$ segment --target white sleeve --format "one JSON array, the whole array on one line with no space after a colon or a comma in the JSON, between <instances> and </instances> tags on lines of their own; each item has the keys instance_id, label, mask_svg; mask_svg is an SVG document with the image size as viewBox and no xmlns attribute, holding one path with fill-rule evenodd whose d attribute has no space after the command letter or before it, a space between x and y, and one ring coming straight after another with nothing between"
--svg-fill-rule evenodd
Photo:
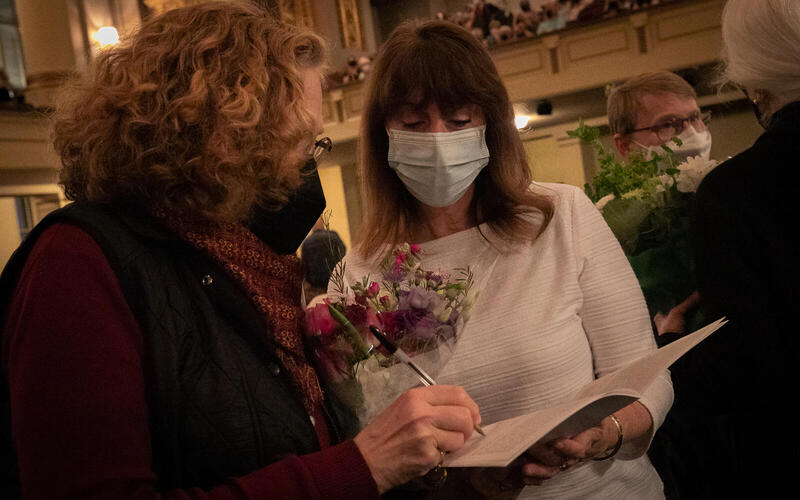
<instances>
[{"instance_id":1,"label":"white sleeve","mask_svg":"<svg viewBox=\"0 0 800 500\"><path fill-rule=\"evenodd\" d=\"M657 348L654 339L647 307L636 277L621 247L600 213L582 191L576 188L572 205L572 228L575 245L579 283L583 294L582 321L592 352L596 377L609 373L633 361ZM673 402L673 391L669 371L657 378L639 400L649 411L653 420L652 432L624 445L617 456L622 459L634 459L646 452L655 431L662 424Z\"/></svg>"}]
</instances>

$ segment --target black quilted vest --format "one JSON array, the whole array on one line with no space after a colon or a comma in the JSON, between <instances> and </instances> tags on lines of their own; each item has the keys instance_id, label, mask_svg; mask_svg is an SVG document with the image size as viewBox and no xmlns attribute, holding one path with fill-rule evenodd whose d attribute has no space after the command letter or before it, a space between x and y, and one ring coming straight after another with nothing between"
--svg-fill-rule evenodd
<instances>
[{"instance_id":1,"label":"black quilted vest","mask_svg":"<svg viewBox=\"0 0 800 500\"><path fill-rule=\"evenodd\" d=\"M235 282L217 264L171 234L141 210L129 205L99 205L74 203L49 215L33 230L12 257L0 278L0 306L9 304L17 279L35 242L45 228L55 223L69 223L82 228L97 242L115 272L144 337L145 353L143 363L148 402L154 466L162 491L169 488L210 487L223 483L227 477L241 476L289 455L301 455L319 450L316 433L289 376L274 353L265 322ZM15 459L10 440L8 385L3 374L0 398L0 467L0 498L12 498L16 476ZM326 412L333 442L338 442L355 434L356 419L326 392ZM5 324L4 311L0 311L0 326Z\"/></svg>"}]
</instances>

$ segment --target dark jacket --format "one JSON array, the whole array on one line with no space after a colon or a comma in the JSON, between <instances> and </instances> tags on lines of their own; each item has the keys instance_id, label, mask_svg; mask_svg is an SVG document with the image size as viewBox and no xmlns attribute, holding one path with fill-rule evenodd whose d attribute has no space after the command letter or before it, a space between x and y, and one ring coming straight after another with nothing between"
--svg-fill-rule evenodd
<instances>
[{"instance_id":1,"label":"dark jacket","mask_svg":"<svg viewBox=\"0 0 800 500\"><path fill-rule=\"evenodd\" d=\"M789 468L795 469L800 454L791 437L796 427L789 414L800 380L800 353L797 346L798 329L795 320L800 279L800 258L793 237L800 212L796 191L800 188L800 103L792 103L774 115L771 125L751 148L713 169L705 178L697 191L693 213L692 234L698 289L710 317L727 316L729 323L674 364L671 370L676 399L667 421L659 432L669 433L676 447L678 479L684 493L680 498L715 498L742 495L751 488L761 495L790 481Z\"/></svg>"},{"instance_id":2,"label":"dark jacket","mask_svg":"<svg viewBox=\"0 0 800 500\"><path fill-rule=\"evenodd\" d=\"M76 203L52 213L34 229L9 262L0 279L0 304L7 305L25 261L39 235L53 223L72 223L88 233L97 242L112 267L143 334L145 349L144 365L153 451L153 465L162 489L196 487L206 488L255 470L289 455L303 455L319 450L316 433L289 376L278 360L265 322L239 286L214 262L168 232L147 214L133 206L95 205ZM355 432L355 418L328 397L326 409L332 441L339 442ZM5 421L2 428L5 459L13 457L9 436L9 424ZM7 381L3 381L3 416L8 416Z\"/></svg>"}]
</instances>

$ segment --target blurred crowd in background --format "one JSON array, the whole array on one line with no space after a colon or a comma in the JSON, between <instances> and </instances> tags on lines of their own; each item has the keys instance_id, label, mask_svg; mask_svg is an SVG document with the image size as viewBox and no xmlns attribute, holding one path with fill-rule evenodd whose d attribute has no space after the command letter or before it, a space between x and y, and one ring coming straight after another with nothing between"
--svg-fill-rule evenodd
<instances>
[{"instance_id":1,"label":"blurred crowd in background","mask_svg":"<svg viewBox=\"0 0 800 500\"><path fill-rule=\"evenodd\" d=\"M481 0L474 0L466 3L461 10L449 13L439 12L436 18L453 22L465 28L482 41L488 48L518 40L539 36L583 23L615 16L669 2L675 0L553 0L545 3L526 0L519 0L519 11L511 12L489 1ZM369 72L373 56L363 55L348 58L345 68L329 75L329 86L344 85L364 79Z\"/></svg>"}]
</instances>

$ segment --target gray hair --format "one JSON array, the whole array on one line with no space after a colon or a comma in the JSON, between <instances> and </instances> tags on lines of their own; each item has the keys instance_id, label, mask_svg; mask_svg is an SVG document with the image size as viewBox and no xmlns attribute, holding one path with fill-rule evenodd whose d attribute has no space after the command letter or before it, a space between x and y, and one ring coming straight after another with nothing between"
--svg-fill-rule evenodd
<instances>
[{"instance_id":1,"label":"gray hair","mask_svg":"<svg viewBox=\"0 0 800 500\"><path fill-rule=\"evenodd\" d=\"M723 81L736 83L744 88L765 90L779 97L792 101L800 97L800 0L727 0L722 16L723 60Z\"/></svg>"}]
</instances>

